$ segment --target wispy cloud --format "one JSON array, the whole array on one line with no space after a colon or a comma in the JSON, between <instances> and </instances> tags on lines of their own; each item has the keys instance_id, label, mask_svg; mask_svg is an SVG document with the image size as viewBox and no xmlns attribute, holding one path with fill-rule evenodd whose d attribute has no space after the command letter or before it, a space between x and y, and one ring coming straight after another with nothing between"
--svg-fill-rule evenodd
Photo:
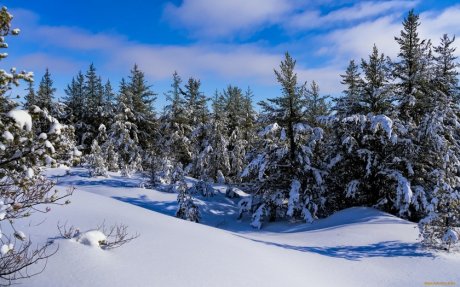
<instances>
[{"instance_id":1,"label":"wispy cloud","mask_svg":"<svg viewBox=\"0 0 460 287\"><path fill-rule=\"evenodd\" d=\"M323 15L319 9L307 10L296 13L286 20L286 26L289 28L304 29L325 28L347 24L354 23L390 13L397 11L405 11L415 6L418 1L370 1L366 2L358 2L351 6L346 6L329 12Z\"/></svg>"},{"instance_id":2,"label":"wispy cloud","mask_svg":"<svg viewBox=\"0 0 460 287\"><path fill-rule=\"evenodd\" d=\"M238 0L226 1L204 0L183 0L180 5L168 4L164 12L164 16L173 26L185 28L195 37L233 37L240 33L245 33L254 32L263 26L278 23L284 20L295 8L293 0Z\"/></svg>"}]
</instances>

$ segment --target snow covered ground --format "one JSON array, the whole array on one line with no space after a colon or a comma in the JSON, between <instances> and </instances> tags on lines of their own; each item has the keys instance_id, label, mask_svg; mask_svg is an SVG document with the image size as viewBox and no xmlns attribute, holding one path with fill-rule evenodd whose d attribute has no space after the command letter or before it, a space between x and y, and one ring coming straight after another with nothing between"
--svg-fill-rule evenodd
<instances>
[{"instance_id":1,"label":"snow covered ground","mask_svg":"<svg viewBox=\"0 0 460 287\"><path fill-rule=\"evenodd\" d=\"M38 214L17 224L21 229L32 236L34 243L45 242L55 235L54 246L60 246L57 254L51 257L44 272L23 282L25 286L46 287L61 286L278 286L426 286L432 282L453 282L460 285L460 254L434 253L421 249L418 244L418 231L414 224L373 209L357 207L342 211L326 219L318 220L312 224L284 223L267 224L262 230L255 230L250 227L247 219L237 222L237 200L225 198L223 192L214 197L199 202L204 224L197 224L174 218L176 207L176 194L140 188L141 179L136 177L130 179L122 178L113 174L108 178L89 178L86 169L72 169L69 176L61 169L47 170L48 175L58 180L58 189L65 189L69 184L77 187L68 206L54 206L49 214ZM121 223L127 224L131 233L140 232L140 237L118 249L108 250L81 244L73 240L59 238L57 222L66 222L85 231L93 229L105 220L106 224Z\"/></svg>"}]
</instances>

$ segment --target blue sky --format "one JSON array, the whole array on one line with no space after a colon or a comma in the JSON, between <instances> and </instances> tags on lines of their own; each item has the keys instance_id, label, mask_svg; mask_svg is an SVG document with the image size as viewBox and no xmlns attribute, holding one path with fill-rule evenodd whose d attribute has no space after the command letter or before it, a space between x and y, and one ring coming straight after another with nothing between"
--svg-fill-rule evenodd
<instances>
[{"instance_id":1,"label":"blue sky","mask_svg":"<svg viewBox=\"0 0 460 287\"><path fill-rule=\"evenodd\" d=\"M393 37L399 33L402 19L409 9L414 8L421 16L420 35L437 43L443 33L460 35L460 5L453 1L363 1L233 0L115 1L58 1L52 0L42 1L17 0L4 2L15 16L13 26L21 28L21 36L9 40L9 58L3 62L3 68L14 66L35 72L37 83L48 66L56 84L58 97L63 94L63 88L79 70L85 71L92 61L105 81L108 77L116 87L120 79L128 74L133 64L137 63L145 73L148 80L159 95L159 106L163 104L163 95L169 88L172 73L177 70L184 80L191 76L201 79L204 92L210 97L216 89L221 90L229 84L237 85L245 89L249 86L254 90L256 101L280 94L272 69L277 67L285 51L289 51L297 60L298 75L301 81L317 81L323 94L338 95L342 89L339 74L343 72L349 60L366 57L374 43L387 55L394 57L398 50Z\"/></svg>"}]
</instances>

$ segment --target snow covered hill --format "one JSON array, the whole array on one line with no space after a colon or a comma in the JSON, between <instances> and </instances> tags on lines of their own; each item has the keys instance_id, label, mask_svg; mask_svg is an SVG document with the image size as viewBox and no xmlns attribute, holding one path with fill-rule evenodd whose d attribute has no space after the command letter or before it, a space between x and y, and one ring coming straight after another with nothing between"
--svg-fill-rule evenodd
<instances>
[{"instance_id":1,"label":"snow covered hill","mask_svg":"<svg viewBox=\"0 0 460 287\"><path fill-rule=\"evenodd\" d=\"M137 187L141 184L139 178L126 179L113 175L108 178L89 178L85 169L72 169L69 175L55 176L63 170L51 170L47 173L59 180L58 188L63 189L68 185L73 185L77 188L69 206L54 207L51 213L34 215L31 219L22 221L18 226L32 236L32 240L36 243L47 241L50 234L56 236L53 246L59 246L58 253L50 258L44 272L24 282L24 286L44 287L63 286L271 286L424 286L426 282L454 282L460 285L460 254L434 253L421 249L417 243L418 231L414 224L373 209L356 207L342 211L326 219L316 221L312 224L285 223L273 223L260 230L251 229L247 220L236 221L236 200L227 199L221 194L207 200L200 201L204 224L197 224L172 217L176 208L176 195ZM131 233L140 232L140 237L118 249L103 250L58 237L57 222L66 222L84 231L93 229L105 220L106 224L121 223L127 224ZM33 266L38 270L41 266Z\"/></svg>"}]
</instances>

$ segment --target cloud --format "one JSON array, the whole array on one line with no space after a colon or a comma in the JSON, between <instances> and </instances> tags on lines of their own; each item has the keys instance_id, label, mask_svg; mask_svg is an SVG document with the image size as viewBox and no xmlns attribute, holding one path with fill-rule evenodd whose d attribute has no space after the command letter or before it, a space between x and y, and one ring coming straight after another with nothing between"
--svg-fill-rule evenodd
<instances>
[{"instance_id":1,"label":"cloud","mask_svg":"<svg viewBox=\"0 0 460 287\"><path fill-rule=\"evenodd\" d=\"M448 8L439 13L439 11L435 12L425 12L420 15L422 25L420 27L420 34L423 38L432 39L434 43L438 43L440 38L444 33L448 33L450 37L451 36L456 35L460 35L460 5L456 5ZM456 45L459 47L458 39ZM457 49L457 53L460 52Z\"/></svg>"},{"instance_id":2,"label":"cloud","mask_svg":"<svg viewBox=\"0 0 460 287\"><path fill-rule=\"evenodd\" d=\"M417 2L415 1L369 1L367 2L358 2L353 5L340 8L332 11L326 14L321 14L321 10L307 10L296 14L289 18L289 20L286 25L289 28L305 29L324 28L341 25L348 23L365 20L390 13L391 12L404 10L414 7Z\"/></svg>"},{"instance_id":3,"label":"cloud","mask_svg":"<svg viewBox=\"0 0 460 287\"><path fill-rule=\"evenodd\" d=\"M48 68L54 73L67 74L74 73L70 71L77 71L82 64L74 60L66 58L53 56L43 53L34 53L21 56L13 59L15 66L28 71L42 71L46 68Z\"/></svg>"},{"instance_id":4,"label":"cloud","mask_svg":"<svg viewBox=\"0 0 460 287\"><path fill-rule=\"evenodd\" d=\"M373 45L376 44L380 51L395 59L400 48L394 39L394 37L399 35L402 28L402 19L400 13L394 13L366 21L352 27L335 29L325 35L317 38L322 44L321 55L330 55L334 61L341 61L344 59L359 59L367 56L371 51ZM454 34L460 34L460 5L449 7L439 12L425 12L420 15L420 21L419 34L422 39L431 39L435 45L439 42L438 40L444 33L448 33L451 37ZM460 47L457 40L453 45ZM457 55L460 51L457 48Z\"/></svg>"},{"instance_id":5,"label":"cloud","mask_svg":"<svg viewBox=\"0 0 460 287\"><path fill-rule=\"evenodd\" d=\"M295 6L293 0L230 0L217 1L213 0L183 0L179 6L169 3L164 10L164 16L173 26L185 28L195 36L208 37L234 37L236 33L249 33L255 31L264 25L278 23L284 20L293 10Z\"/></svg>"}]
</instances>

